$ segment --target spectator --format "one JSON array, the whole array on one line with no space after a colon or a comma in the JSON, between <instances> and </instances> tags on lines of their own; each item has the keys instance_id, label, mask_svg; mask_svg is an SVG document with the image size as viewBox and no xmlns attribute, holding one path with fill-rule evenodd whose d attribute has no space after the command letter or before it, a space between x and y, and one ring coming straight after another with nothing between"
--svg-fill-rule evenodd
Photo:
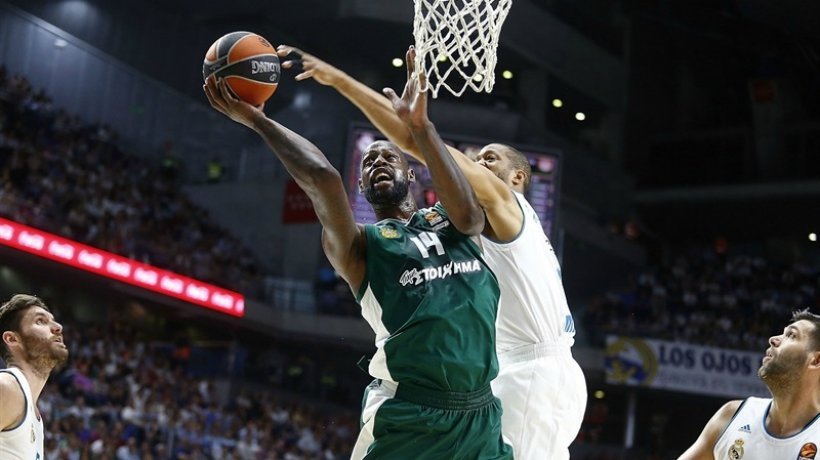
<instances>
[{"instance_id":1,"label":"spectator","mask_svg":"<svg viewBox=\"0 0 820 460\"><path fill-rule=\"evenodd\" d=\"M678 340L701 345L736 349L757 350L764 346L770 333L766 326L789 314L797 306L820 307L820 269L802 264L788 266L772 263L763 258L744 255L728 255L708 248L673 258L670 263L651 268L639 274L633 283L623 289L611 292L592 301L585 312L584 320L590 336L601 346L607 334L655 338L674 341Z\"/></svg>"},{"instance_id":2,"label":"spectator","mask_svg":"<svg viewBox=\"0 0 820 460\"><path fill-rule=\"evenodd\" d=\"M139 158L125 154L117 146L117 133L108 125L83 125L77 117L53 108L51 100L43 91L35 92L26 79L18 76L8 78L0 72L0 169L3 185L0 195L0 215L51 232L118 254L257 297L261 293L262 278L251 253L240 244L239 240L211 221L206 211L194 205L183 192L178 183L178 159L169 141L163 149L160 173L155 174L151 166Z\"/></svg>"},{"instance_id":3,"label":"spectator","mask_svg":"<svg viewBox=\"0 0 820 460\"><path fill-rule=\"evenodd\" d=\"M354 415L346 412L327 413L278 399L269 393L244 391L226 404L219 404L211 379L193 379L172 357L174 347L163 344L150 344L139 340L135 330L115 320L108 327L88 328L72 325L67 329L66 342L76 352L66 368L57 375L40 407L47 426L46 457L58 459L109 458L124 460L152 458L159 459L231 459L284 458L334 460L348 457L357 428ZM295 355L295 360L302 365L308 360L302 355Z\"/></svg>"}]
</instances>

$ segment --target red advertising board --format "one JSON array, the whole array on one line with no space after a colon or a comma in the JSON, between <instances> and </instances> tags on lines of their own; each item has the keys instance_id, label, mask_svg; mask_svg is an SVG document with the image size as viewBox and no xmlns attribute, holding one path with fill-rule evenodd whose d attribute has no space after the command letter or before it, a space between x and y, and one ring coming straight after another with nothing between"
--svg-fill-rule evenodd
<instances>
[{"instance_id":1,"label":"red advertising board","mask_svg":"<svg viewBox=\"0 0 820 460\"><path fill-rule=\"evenodd\" d=\"M244 317L244 295L126 258L8 220L0 217L0 244L43 257L66 265L152 291L237 317Z\"/></svg>"}]
</instances>

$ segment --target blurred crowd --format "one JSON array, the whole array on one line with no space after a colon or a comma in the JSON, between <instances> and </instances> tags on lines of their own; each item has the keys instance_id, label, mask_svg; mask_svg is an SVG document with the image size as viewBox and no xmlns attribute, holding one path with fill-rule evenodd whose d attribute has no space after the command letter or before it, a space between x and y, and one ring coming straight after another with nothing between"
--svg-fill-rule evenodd
<instances>
[{"instance_id":1,"label":"blurred crowd","mask_svg":"<svg viewBox=\"0 0 820 460\"><path fill-rule=\"evenodd\" d=\"M811 307L815 313L820 312L820 269L806 264L782 264L756 256L723 253L706 248L687 252L671 258L669 262L645 270L632 280L626 288L609 292L591 302L585 310L584 323L589 336L595 345L602 345L607 334L654 338L734 349L759 350L764 347L769 337L788 321L793 310Z\"/></svg>"},{"instance_id":2,"label":"blurred crowd","mask_svg":"<svg viewBox=\"0 0 820 460\"><path fill-rule=\"evenodd\" d=\"M211 459L334 460L348 457L358 431L356 415L351 411L323 408L297 398L276 396L275 392L250 390L230 391L215 384L215 379L193 377L188 366L189 350L140 340L135 330L122 321L114 321L107 327L81 328L74 324L65 324L64 335L71 354L69 363L51 378L40 399L39 406L46 424L46 459L113 459L120 460L153 459Z\"/></svg>"},{"instance_id":3,"label":"blurred crowd","mask_svg":"<svg viewBox=\"0 0 820 460\"><path fill-rule=\"evenodd\" d=\"M193 204L183 192L174 175L159 165L152 165L141 158L123 152L117 145L117 133L108 126L87 124L64 110L55 108L50 97L42 91L35 91L24 77L10 75L0 66L0 204L0 216L143 262L257 297L261 295L262 277L251 252L226 230L217 225L207 212Z\"/></svg>"}]
</instances>

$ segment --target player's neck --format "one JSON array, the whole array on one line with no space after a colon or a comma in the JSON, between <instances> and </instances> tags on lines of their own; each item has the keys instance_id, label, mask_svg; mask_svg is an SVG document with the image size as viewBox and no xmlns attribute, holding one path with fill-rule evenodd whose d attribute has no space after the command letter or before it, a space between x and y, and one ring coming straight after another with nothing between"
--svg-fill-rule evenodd
<instances>
[{"instance_id":1,"label":"player's neck","mask_svg":"<svg viewBox=\"0 0 820 460\"><path fill-rule=\"evenodd\" d=\"M773 435L780 437L788 437L798 433L820 413L820 396L816 387L808 388L799 386L793 390L774 395L771 408L765 422L767 430Z\"/></svg>"},{"instance_id":2,"label":"player's neck","mask_svg":"<svg viewBox=\"0 0 820 460\"><path fill-rule=\"evenodd\" d=\"M386 206L380 206L373 203L373 209L378 221L388 218L397 219L405 221L409 220L418 209L414 200L409 196L397 204L393 204Z\"/></svg>"},{"instance_id":3,"label":"player's neck","mask_svg":"<svg viewBox=\"0 0 820 460\"><path fill-rule=\"evenodd\" d=\"M38 369L31 365L30 363L22 361L14 361L8 364L9 366L18 368L25 376L29 384L32 396L35 402L39 399L39 396L43 389L52 369L46 370Z\"/></svg>"}]
</instances>

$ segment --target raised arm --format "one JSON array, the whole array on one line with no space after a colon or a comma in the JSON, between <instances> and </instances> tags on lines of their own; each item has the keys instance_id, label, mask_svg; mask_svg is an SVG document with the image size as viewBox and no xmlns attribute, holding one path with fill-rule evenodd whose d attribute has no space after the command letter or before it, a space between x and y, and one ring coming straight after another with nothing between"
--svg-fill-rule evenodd
<instances>
[{"instance_id":1,"label":"raised arm","mask_svg":"<svg viewBox=\"0 0 820 460\"><path fill-rule=\"evenodd\" d=\"M217 81L211 78L204 87L206 96L213 107L233 120L254 130L262 137L310 199L323 228L323 248L331 264L348 283L354 292L358 291L365 274L365 244L363 228L355 223L341 176L317 147L301 136L265 116L262 110L240 100L231 94L224 81Z\"/></svg>"},{"instance_id":2,"label":"raised arm","mask_svg":"<svg viewBox=\"0 0 820 460\"><path fill-rule=\"evenodd\" d=\"M283 58L295 53L299 55L302 68L302 72L296 75L295 79L299 81L311 78L320 84L332 87L352 103L392 142L402 149L421 161L423 160L406 125L397 116L389 100L379 93L353 78L341 70L304 51L288 45L282 45L278 47L278 55ZM292 59L283 62L282 66L286 69L292 68L296 62Z\"/></svg>"},{"instance_id":3,"label":"raised arm","mask_svg":"<svg viewBox=\"0 0 820 460\"><path fill-rule=\"evenodd\" d=\"M719 409L707 423L702 432L694 444L681 455L678 460L715 460L713 450L718 438L728 425L742 403L739 399L727 403Z\"/></svg>"},{"instance_id":4,"label":"raised arm","mask_svg":"<svg viewBox=\"0 0 820 460\"><path fill-rule=\"evenodd\" d=\"M381 94L365 85L339 69L313 55L288 45L283 45L278 48L279 56L283 58L295 53L299 55L303 71L295 76L296 80L312 79L323 85L332 87L352 103L392 142L424 164L427 162L408 127L398 116L394 110L390 101ZM487 212L487 218L495 238L502 240L511 240L519 233L523 219L519 206L510 190L509 186L487 169L469 159L465 154L450 146L445 146L473 189L480 204ZM282 63L284 68L294 68L295 60L287 60Z\"/></svg>"},{"instance_id":5,"label":"raised arm","mask_svg":"<svg viewBox=\"0 0 820 460\"><path fill-rule=\"evenodd\" d=\"M408 126L414 141L421 151L431 175L434 188L455 227L462 233L469 235L477 235L484 229L485 221L484 212L472 189L427 116L427 92L418 91L420 87L425 86L426 76L423 71L416 72L414 68L415 50L412 46L406 55L408 79L400 99L392 89L385 88L384 93L390 99L397 116Z\"/></svg>"}]
</instances>

